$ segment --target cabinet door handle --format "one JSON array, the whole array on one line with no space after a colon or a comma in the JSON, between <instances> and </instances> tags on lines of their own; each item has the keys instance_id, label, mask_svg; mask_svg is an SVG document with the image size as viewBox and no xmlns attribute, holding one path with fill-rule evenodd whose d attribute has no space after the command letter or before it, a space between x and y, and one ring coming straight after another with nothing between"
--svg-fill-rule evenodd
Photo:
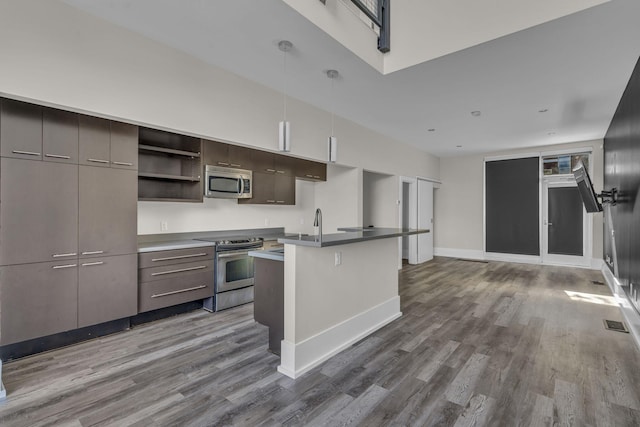
<instances>
[{"instance_id":1,"label":"cabinet door handle","mask_svg":"<svg viewBox=\"0 0 640 427\"><path fill-rule=\"evenodd\" d=\"M304 175L309 178L314 178L314 176L309 174Z\"/></svg>"},{"instance_id":2,"label":"cabinet door handle","mask_svg":"<svg viewBox=\"0 0 640 427\"><path fill-rule=\"evenodd\" d=\"M240 168L241 166L241 164L237 164L231 163L230 166L233 167Z\"/></svg>"},{"instance_id":3,"label":"cabinet door handle","mask_svg":"<svg viewBox=\"0 0 640 427\"><path fill-rule=\"evenodd\" d=\"M276 203L280 204L284 204L286 202L282 200L277 200Z\"/></svg>"},{"instance_id":4,"label":"cabinet door handle","mask_svg":"<svg viewBox=\"0 0 640 427\"><path fill-rule=\"evenodd\" d=\"M320 176L312 176L315 177L313 178L320 179Z\"/></svg>"},{"instance_id":5,"label":"cabinet door handle","mask_svg":"<svg viewBox=\"0 0 640 427\"><path fill-rule=\"evenodd\" d=\"M207 268L207 267L208 266L204 265L203 266L199 266L186 268L179 269L152 273L151 276L156 276L169 274L183 272L197 270Z\"/></svg>"},{"instance_id":6,"label":"cabinet door handle","mask_svg":"<svg viewBox=\"0 0 640 427\"><path fill-rule=\"evenodd\" d=\"M83 263L82 262L82 266L93 266L102 265L105 263L101 261L97 262Z\"/></svg>"},{"instance_id":7,"label":"cabinet door handle","mask_svg":"<svg viewBox=\"0 0 640 427\"><path fill-rule=\"evenodd\" d=\"M65 155L47 154L45 154L45 157L53 158L64 159L69 159L72 157Z\"/></svg>"},{"instance_id":8,"label":"cabinet door handle","mask_svg":"<svg viewBox=\"0 0 640 427\"><path fill-rule=\"evenodd\" d=\"M54 269L61 269L77 267L77 264L67 264L65 265L58 265L51 267Z\"/></svg>"},{"instance_id":9,"label":"cabinet door handle","mask_svg":"<svg viewBox=\"0 0 640 427\"><path fill-rule=\"evenodd\" d=\"M157 294L153 294L150 298L155 298L172 295L180 293L187 292L195 290L202 289L207 287L206 283L205 285L198 286L179 290L173 291Z\"/></svg>"},{"instance_id":10,"label":"cabinet door handle","mask_svg":"<svg viewBox=\"0 0 640 427\"><path fill-rule=\"evenodd\" d=\"M12 152L15 154L29 155L34 156L39 156L42 154L38 152L23 151L19 150L13 150Z\"/></svg>"},{"instance_id":11,"label":"cabinet door handle","mask_svg":"<svg viewBox=\"0 0 640 427\"><path fill-rule=\"evenodd\" d=\"M229 163L223 162L218 161L217 164L223 166L229 166Z\"/></svg>"},{"instance_id":12,"label":"cabinet door handle","mask_svg":"<svg viewBox=\"0 0 640 427\"><path fill-rule=\"evenodd\" d=\"M101 251L88 251L82 252L82 255L89 255L102 254L105 252L100 250Z\"/></svg>"},{"instance_id":13,"label":"cabinet door handle","mask_svg":"<svg viewBox=\"0 0 640 427\"><path fill-rule=\"evenodd\" d=\"M68 257L75 256L78 254L76 253L64 253L60 254L53 254L52 256L53 258Z\"/></svg>"},{"instance_id":14,"label":"cabinet door handle","mask_svg":"<svg viewBox=\"0 0 640 427\"><path fill-rule=\"evenodd\" d=\"M281 174L285 174L285 171L280 170L276 170L276 173Z\"/></svg>"},{"instance_id":15,"label":"cabinet door handle","mask_svg":"<svg viewBox=\"0 0 640 427\"><path fill-rule=\"evenodd\" d=\"M266 200L267 203L274 203L277 201L273 200Z\"/></svg>"},{"instance_id":16,"label":"cabinet door handle","mask_svg":"<svg viewBox=\"0 0 640 427\"><path fill-rule=\"evenodd\" d=\"M88 158L87 161L92 162L98 163L107 164L110 162L107 160L98 159Z\"/></svg>"},{"instance_id":17,"label":"cabinet door handle","mask_svg":"<svg viewBox=\"0 0 640 427\"><path fill-rule=\"evenodd\" d=\"M133 166L133 163L129 162L125 162L113 161L111 162L116 165L127 166Z\"/></svg>"},{"instance_id":18,"label":"cabinet door handle","mask_svg":"<svg viewBox=\"0 0 640 427\"><path fill-rule=\"evenodd\" d=\"M199 253L195 254L185 255L168 257L158 258L152 258L152 262L164 261L171 260L183 259L188 258L205 256L208 254L206 253Z\"/></svg>"},{"instance_id":19,"label":"cabinet door handle","mask_svg":"<svg viewBox=\"0 0 640 427\"><path fill-rule=\"evenodd\" d=\"M272 173L277 172L275 171L277 170L268 168L264 170L267 170L265 171Z\"/></svg>"}]
</instances>

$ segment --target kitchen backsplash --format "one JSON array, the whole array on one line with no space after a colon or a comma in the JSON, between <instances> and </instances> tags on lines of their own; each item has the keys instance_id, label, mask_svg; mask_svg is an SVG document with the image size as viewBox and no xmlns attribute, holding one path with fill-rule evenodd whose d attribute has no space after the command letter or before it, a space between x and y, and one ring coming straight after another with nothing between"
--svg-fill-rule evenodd
<instances>
[{"instance_id":1,"label":"kitchen backsplash","mask_svg":"<svg viewBox=\"0 0 640 427\"><path fill-rule=\"evenodd\" d=\"M205 199L203 203L140 202L138 202L138 235L166 233L172 233L272 227L284 227L287 232L313 233L313 223L315 192L314 183L297 180L296 191L296 206L238 205L236 200L216 199Z\"/></svg>"}]
</instances>

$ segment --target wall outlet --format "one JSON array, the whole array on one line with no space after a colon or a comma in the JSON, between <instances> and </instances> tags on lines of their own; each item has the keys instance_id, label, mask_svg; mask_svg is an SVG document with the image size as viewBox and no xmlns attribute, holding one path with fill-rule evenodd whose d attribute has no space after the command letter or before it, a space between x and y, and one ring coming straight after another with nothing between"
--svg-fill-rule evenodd
<instances>
[{"instance_id":1,"label":"wall outlet","mask_svg":"<svg viewBox=\"0 0 640 427\"><path fill-rule=\"evenodd\" d=\"M270 221L269 218L265 218L264 221L264 226L267 227L270 225Z\"/></svg>"},{"instance_id":2,"label":"wall outlet","mask_svg":"<svg viewBox=\"0 0 640 427\"><path fill-rule=\"evenodd\" d=\"M161 231L168 231L168 222L166 221L161 221L160 223L160 227Z\"/></svg>"},{"instance_id":3,"label":"wall outlet","mask_svg":"<svg viewBox=\"0 0 640 427\"><path fill-rule=\"evenodd\" d=\"M338 266L342 264L342 252L340 251L336 252L335 253L335 266Z\"/></svg>"},{"instance_id":4,"label":"wall outlet","mask_svg":"<svg viewBox=\"0 0 640 427\"><path fill-rule=\"evenodd\" d=\"M300 218L299 223L301 224L299 225L304 225L305 221L304 218Z\"/></svg>"}]
</instances>

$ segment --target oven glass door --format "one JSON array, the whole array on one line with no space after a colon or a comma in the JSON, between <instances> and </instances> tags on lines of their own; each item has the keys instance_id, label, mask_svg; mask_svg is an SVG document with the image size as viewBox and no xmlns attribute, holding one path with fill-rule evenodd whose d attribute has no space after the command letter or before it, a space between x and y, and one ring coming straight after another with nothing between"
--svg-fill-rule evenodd
<instances>
[{"instance_id":1,"label":"oven glass door","mask_svg":"<svg viewBox=\"0 0 640 427\"><path fill-rule=\"evenodd\" d=\"M248 250L243 251L223 252L217 254L217 266L216 289L217 293L253 285L254 283L254 262L253 257L248 256Z\"/></svg>"}]
</instances>

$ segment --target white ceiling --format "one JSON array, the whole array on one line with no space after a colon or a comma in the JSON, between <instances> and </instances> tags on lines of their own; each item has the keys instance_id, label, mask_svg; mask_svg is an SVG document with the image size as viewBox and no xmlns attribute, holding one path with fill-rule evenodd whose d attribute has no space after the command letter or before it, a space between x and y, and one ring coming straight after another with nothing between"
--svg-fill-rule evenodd
<instances>
[{"instance_id":1,"label":"white ceiling","mask_svg":"<svg viewBox=\"0 0 640 427\"><path fill-rule=\"evenodd\" d=\"M295 44L287 59L287 91L289 95L335 113L371 129L439 156L456 156L603 138L640 52L640 0L617 0L386 75L379 73L280 0L100 0L63 0L69 4L148 37L189 53L209 63L280 91L283 87L283 57L276 44L284 38ZM339 69L341 77L330 91L330 81L322 72L328 69ZM469 113L475 110L482 111L478 118Z\"/></svg>"}]
</instances>

